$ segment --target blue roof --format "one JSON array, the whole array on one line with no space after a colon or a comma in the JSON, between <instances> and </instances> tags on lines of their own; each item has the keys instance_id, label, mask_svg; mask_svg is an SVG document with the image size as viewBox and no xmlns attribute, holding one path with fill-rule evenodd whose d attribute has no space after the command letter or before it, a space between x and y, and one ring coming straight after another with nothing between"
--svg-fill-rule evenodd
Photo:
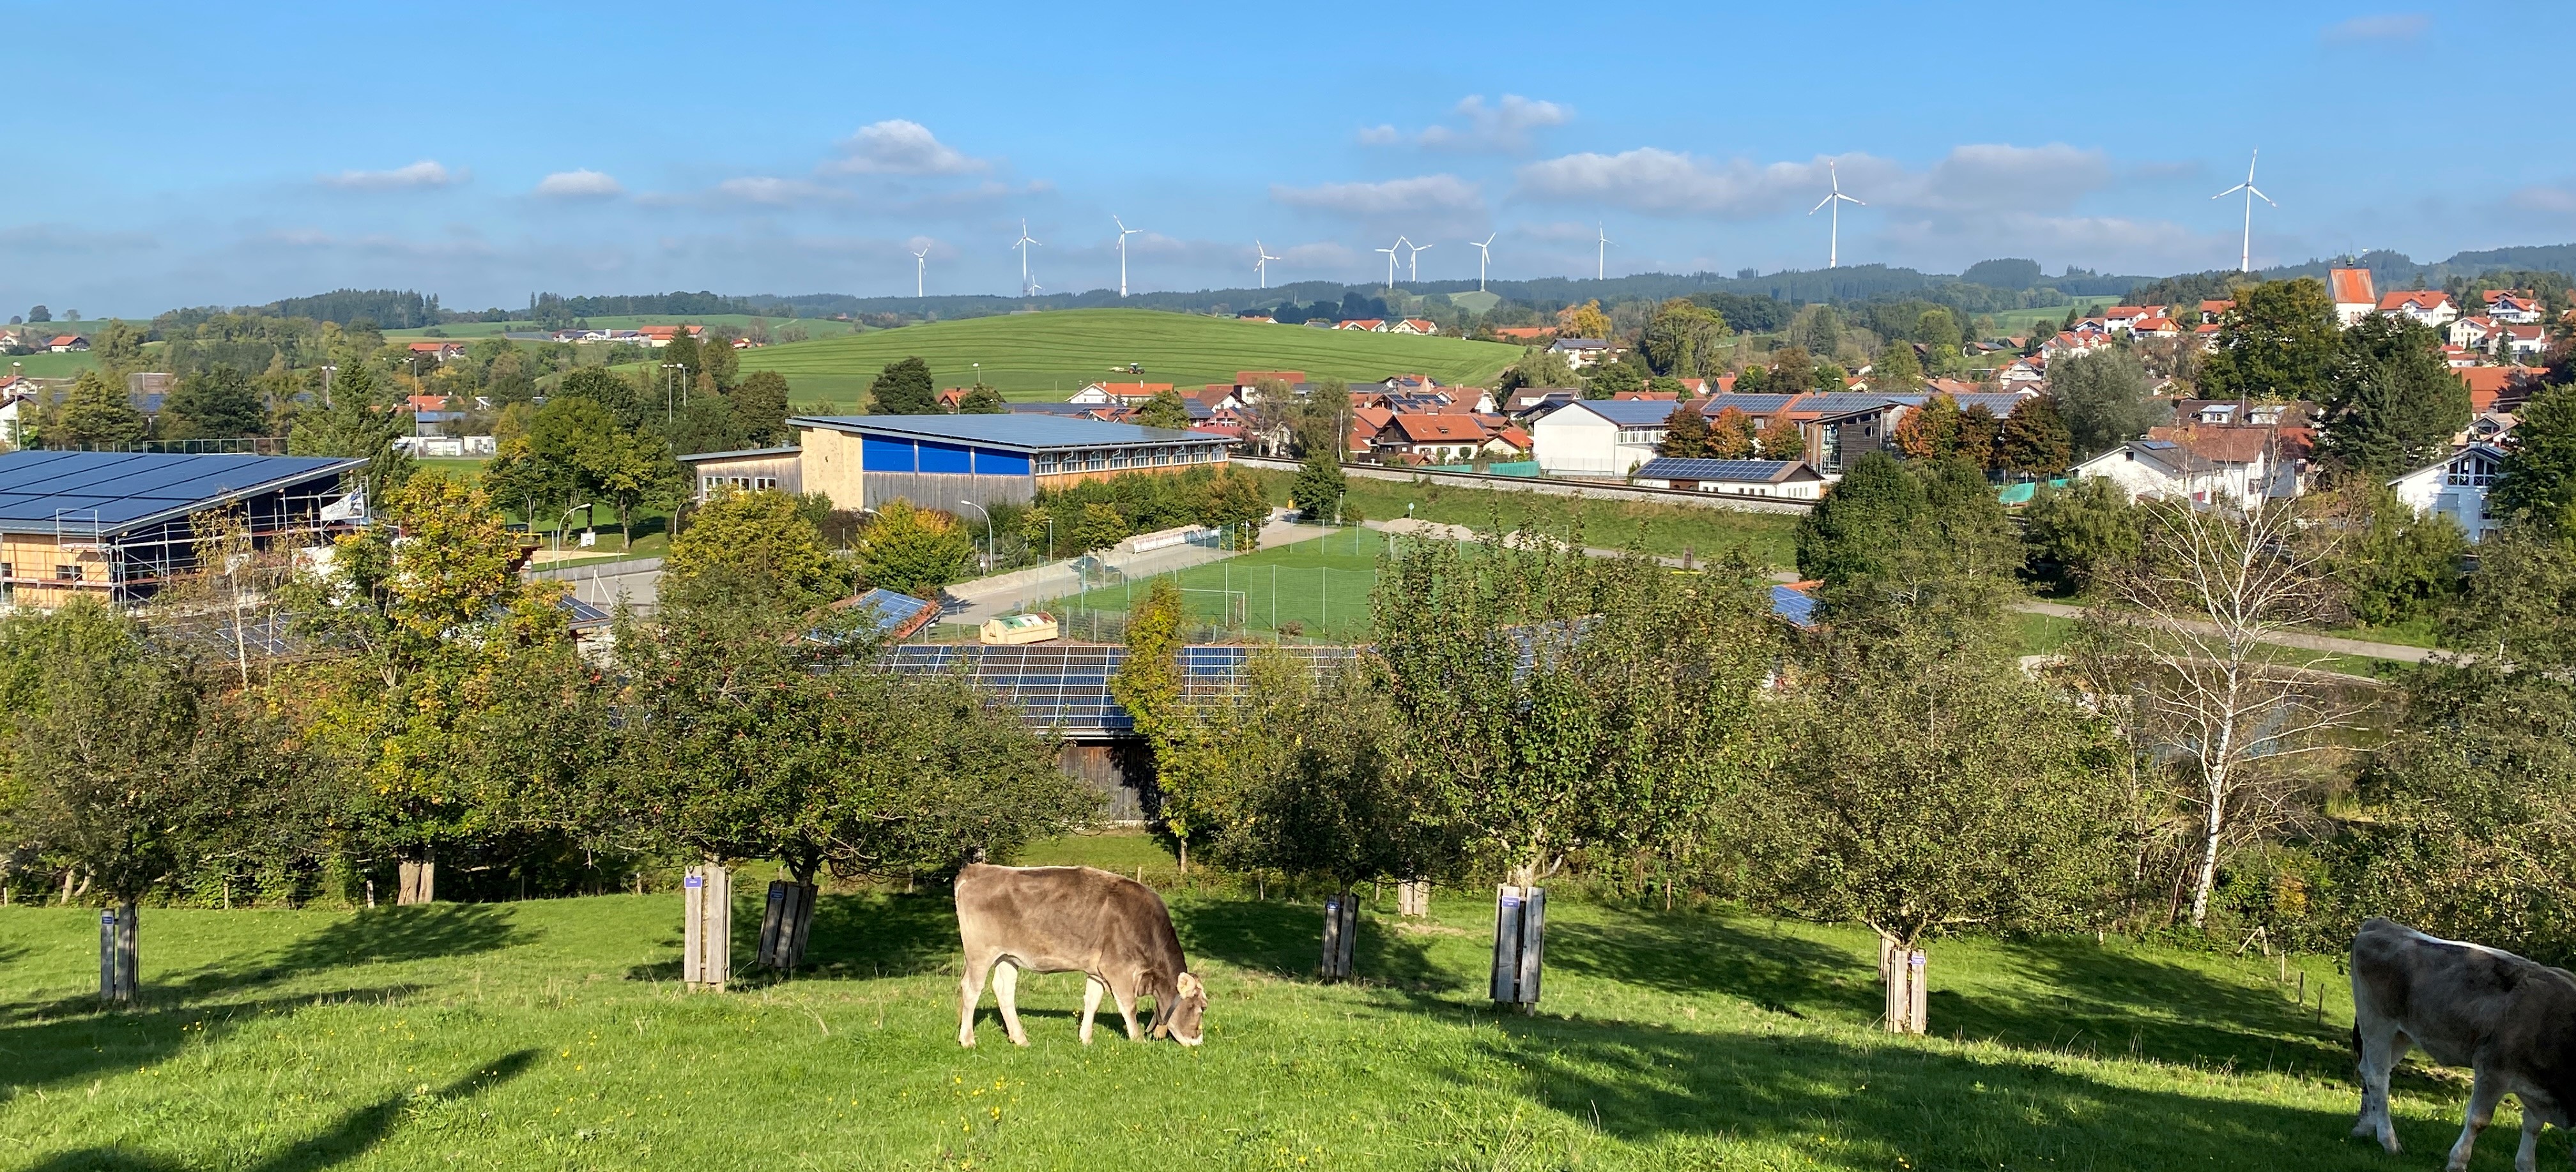
<instances>
[{"instance_id":1,"label":"blue roof","mask_svg":"<svg viewBox=\"0 0 2576 1172\"><path fill-rule=\"evenodd\" d=\"M1211 442L1211 436L1181 431L1036 414L1005 414L833 416L806 416L789 420L795 425L827 427L843 431L946 441L1023 450Z\"/></svg>"},{"instance_id":2,"label":"blue roof","mask_svg":"<svg viewBox=\"0 0 2576 1172\"><path fill-rule=\"evenodd\" d=\"M1133 719L1109 694L1108 683L1126 656L1124 646L1057 642L1014 646L971 644L905 644L886 649L887 663L896 671L922 674L959 671L1016 707L1027 724L1075 736L1112 736L1133 733ZM1245 668L1258 648L1235 645L1187 645L1179 651L1184 704L1206 704L1234 696L1246 685ZM1353 648L1326 646L1280 647L1283 653L1307 663L1318 674L1354 656Z\"/></svg>"},{"instance_id":3,"label":"blue roof","mask_svg":"<svg viewBox=\"0 0 2576 1172\"><path fill-rule=\"evenodd\" d=\"M1798 396L1793 394L1750 393L1713 395L1702 408L1706 414L1713 415L1727 407L1734 407L1747 414L1765 414L1778 411Z\"/></svg>"},{"instance_id":4,"label":"blue roof","mask_svg":"<svg viewBox=\"0 0 2576 1172\"><path fill-rule=\"evenodd\" d=\"M1816 602L1812 597L1793 587L1785 585L1774 585L1770 589L1772 612L1800 628L1815 626L1814 615Z\"/></svg>"},{"instance_id":5,"label":"blue roof","mask_svg":"<svg viewBox=\"0 0 2576 1172\"><path fill-rule=\"evenodd\" d=\"M1883 409L1899 402L1895 398L1883 395L1853 392L1827 392L1815 394L1798 405L1800 410L1832 414Z\"/></svg>"},{"instance_id":6,"label":"blue roof","mask_svg":"<svg viewBox=\"0 0 2576 1172\"><path fill-rule=\"evenodd\" d=\"M754 457L776 457L796 455L802 450L793 446L716 451L678 455L674 458L683 463L692 463L713 460Z\"/></svg>"},{"instance_id":7,"label":"blue roof","mask_svg":"<svg viewBox=\"0 0 2576 1172\"><path fill-rule=\"evenodd\" d=\"M1792 461L1737 459L1711 459L1659 457L1644 464L1635 472L1639 478L1736 481L1769 483L1798 462Z\"/></svg>"},{"instance_id":8,"label":"blue roof","mask_svg":"<svg viewBox=\"0 0 2576 1172\"><path fill-rule=\"evenodd\" d=\"M366 461L352 458L92 452L24 451L0 454L0 529L15 532L54 531L58 518L85 531L114 532L192 512L269 489L280 489L363 465Z\"/></svg>"},{"instance_id":9,"label":"blue roof","mask_svg":"<svg viewBox=\"0 0 2576 1172\"><path fill-rule=\"evenodd\" d=\"M932 602L881 588L873 588L858 596L854 605L873 613L879 634L897 637L907 633L905 627L934 606Z\"/></svg>"},{"instance_id":10,"label":"blue roof","mask_svg":"<svg viewBox=\"0 0 2576 1172\"><path fill-rule=\"evenodd\" d=\"M1676 400L1583 400L1567 405L1568 409L1577 408L1590 410L1601 417L1621 426L1648 426L1663 424L1680 405Z\"/></svg>"}]
</instances>

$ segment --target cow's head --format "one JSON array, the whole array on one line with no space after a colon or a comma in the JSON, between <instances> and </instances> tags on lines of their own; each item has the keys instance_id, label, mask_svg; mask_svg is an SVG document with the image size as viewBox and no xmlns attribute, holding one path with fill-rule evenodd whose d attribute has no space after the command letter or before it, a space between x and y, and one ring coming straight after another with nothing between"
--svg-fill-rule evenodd
<instances>
[{"instance_id":1,"label":"cow's head","mask_svg":"<svg viewBox=\"0 0 2576 1172\"><path fill-rule=\"evenodd\" d=\"M1185 1046L1198 1046L1203 1040L1203 1014L1208 1000L1205 986L1192 973L1184 972L1178 976L1176 986L1178 995L1168 1023L1170 1035Z\"/></svg>"}]
</instances>

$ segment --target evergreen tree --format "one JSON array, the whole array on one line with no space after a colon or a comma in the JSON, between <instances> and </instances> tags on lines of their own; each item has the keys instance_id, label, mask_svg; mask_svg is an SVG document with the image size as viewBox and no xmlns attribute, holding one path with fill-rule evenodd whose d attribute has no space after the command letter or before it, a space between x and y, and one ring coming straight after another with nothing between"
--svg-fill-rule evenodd
<instances>
[{"instance_id":1,"label":"evergreen tree","mask_svg":"<svg viewBox=\"0 0 2576 1172\"><path fill-rule=\"evenodd\" d=\"M2500 516L2523 515L2566 532L2576 532L2576 384L2547 387L2524 405L2512 435L2513 440L2492 493L2493 510Z\"/></svg>"},{"instance_id":2,"label":"evergreen tree","mask_svg":"<svg viewBox=\"0 0 2576 1172\"><path fill-rule=\"evenodd\" d=\"M95 370L84 370L78 375L69 396L61 406L51 426L44 429L44 441L51 447L97 449L118 447L142 441L148 426L142 413L132 405L120 380Z\"/></svg>"},{"instance_id":3,"label":"evergreen tree","mask_svg":"<svg viewBox=\"0 0 2576 1172\"><path fill-rule=\"evenodd\" d=\"M751 373L727 395L735 424L753 445L760 446L782 446L795 440L794 430L785 423L789 413L789 384L780 372L764 370Z\"/></svg>"},{"instance_id":4,"label":"evergreen tree","mask_svg":"<svg viewBox=\"0 0 2576 1172\"><path fill-rule=\"evenodd\" d=\"M909 357L886 366L872 382L868 391L869 412L873 414L918 415L944 413L937 400L935 384L927 363L919 357Z\"/></svg>"},{"instance_id":5,"label":"evergreen tree","mask_svg":"<svg viewBox=\"0 0 2576 1172\"><path fill-rule=\"evenodd\" d=\"M250 377L235 367L219 363L181 377L164 400L161 425L165 439L230 438L265 434L269 418L262 398Z\"/></svg>"},{"instance_id":6,"label":"evergreen tree","mask_svg":"<svg viewBox=\"0 0 2576 1172\"><path fill-rule=\"evenodd\" d=\"M1347 480L1333 454L1327 451L1318 451L1308 455L1292 483L1290 491L1291 501L1310 521L1332 519L1347 488Z\"/></svg>"},{"instance_id":7,"label":"evergreen tree","mask_svg":"<svg viewBox=\"0 0 2576 1172\"><path fill-rule=\"evenodd\" d=\"M1887 572L1889 554L1925 510L1924 488L1896 459L1880 452L1868 452L1853 462L1840 482L1798 523L1795 540L1797 568L1802 577L1838 584Z\"/></svg>"},{"instance_id":8,"label":"evergreen tree","mask_svg":"<svg viewBox=\"0 0 2576 1172\"><path fill-rule=\"evenodd\" d=\"M2344 333L2326 399L2319 447L2345 469L2378 481L2421 466L2449 452L2453 435L2467 426L2472 412L2468 387L2442 359L2438 337L2430 328L2402 318L2373 314Z\"/></svg>"}]
</instances>

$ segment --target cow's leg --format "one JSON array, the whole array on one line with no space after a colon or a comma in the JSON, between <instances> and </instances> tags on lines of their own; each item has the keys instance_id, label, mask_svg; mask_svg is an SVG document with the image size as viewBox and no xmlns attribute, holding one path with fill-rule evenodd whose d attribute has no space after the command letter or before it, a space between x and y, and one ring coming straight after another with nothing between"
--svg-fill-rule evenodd
<instances>
[{"instance_id":1,"label":"cow's leg","mask_svg":"<svg viewBox=\"0 0 2576 1172\"><path fill-rule=\"evenodd\" d=\"M1123 1019L1126 1032L1131 1041L1143 1041L1136 1013L1138 997L1133 984L1123 985L1111 985L1109 991Z\"/></svg>"},{"instance_id":2,"label":"cow's leg","mask_svg":"<svg viewBox=\"0 0 2576 1172\"><path fill-rule=\"evenodd\" d=\"M993 981L997 1003L1009 1038L1013 1044L1025 1047L1028 1043L1027 1035L1017 1015L1015 1001L1018 966L1005 958L994 970Z\"/></svg>"},{"instance_id":3,"label":"cow's leg","mask_svg":"<svg viewBox=\"0 0 2576 1172\"><path fill-rule=\"evenodd\" d=\"M1080 1041L1085 1045L1091 1044L1095 1018L1105 987L1098 978L1086 973L1079 1033Z\"/></svg>"},{"instance_id":4,"label":"cow's leg","mask_svg":"<svg viewBox=\"0 0 2576 1172\"><path fill-rule=\"evenodd\" d=\"M2371 1014L2369 1019L2356 1025L2357 1074L2362 1090L2360 1114L2351 1134L2376 1137L2385 1150L2394 1155L2400 1149L2389 1111L2389 1080L2394 1067L2410 1048L2410 1042L2394 1024Z\"/></svg>"},{"instance_id":5,"label":"cow's leg","mask_svg":"<svg viewBox=\"0 0 2576 1172\"><path fill-rule=\"evenodd\" d=\"M975 1047L974 1018L986 975L991 971L998 957L989 955L980 957L969 953L964 975L961 980L961 1017L959 1040L962 1047Z\"/></svg>"},{"instance_id":6,"label":"cow's leg","mask_svg":"<svg viewBox=\"0 0 2576 1172\"><path fill-rule=\"evenodd\" d=\"M2514 1164L2516 1172L2536 1172L2539 1140L2547 1121L2528 1095L2517 1095L2522 1113L2521 1137Z\"/></svg>"},{"instance_id":7,"label":"cow's leg","mask_svg":"<svg viewBox=\"0 0 2576 1172\"><path fill-rule=\"evenodd\" d=\"M2465 1112L2463 1130L2450 1152L2446 1165L2447 1172L2466 1172L2478 1134L2491 1123L2494 1111L2504 1094L2503 1081L2484 1070L2477 1070Z\"/></svg>"}]
</instances>

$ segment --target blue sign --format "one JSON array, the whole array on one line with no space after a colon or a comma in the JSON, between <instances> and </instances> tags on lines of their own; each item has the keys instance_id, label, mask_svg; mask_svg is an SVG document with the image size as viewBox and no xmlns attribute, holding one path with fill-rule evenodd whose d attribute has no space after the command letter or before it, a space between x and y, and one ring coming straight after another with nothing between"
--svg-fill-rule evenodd
<instances>
[{"instance_id":1,"label":"blue sign","mask_svg":"<svg viewBox=\"0 0 2576 1172\"><path fill-rule=\"evenodd\" d=\"M1501 901L1501 905L1506 908L1516 908L1520 906L1522 900L1517 896L1504 896Z\"/></svg>"},{"instance_id":2,"label":"blue sign","mask_svg":"<svg viewBox=\"0 0 2576 1172\"><path fill-rule=\"evenodd\" d=\"M1328 913L1333 913L1338 911L1340 906L1337 898L1327 900L1327 909Z\"/></svg>"},{"instance_id":3,"label":"blue sign","mask_svg":"<svg viewBox=\"0 0 2576 1172\"><path fill-rule=\"evenodd\" d=\"M692 875L687 877L684 882L684 886L688 888L700 888L703 884L702 876Z\"/></svg>"},{"instance_id":4,"label":"blue sign","mask_svg":"<svg viewBox=\"0 0 2576 1172\"><path fill-rule=\"evenodd\" d=\"M117 922L115 913L112 911L107 911L102 914L101 923L105 926L112 926Z\"/></svg>"}]
</instances>

